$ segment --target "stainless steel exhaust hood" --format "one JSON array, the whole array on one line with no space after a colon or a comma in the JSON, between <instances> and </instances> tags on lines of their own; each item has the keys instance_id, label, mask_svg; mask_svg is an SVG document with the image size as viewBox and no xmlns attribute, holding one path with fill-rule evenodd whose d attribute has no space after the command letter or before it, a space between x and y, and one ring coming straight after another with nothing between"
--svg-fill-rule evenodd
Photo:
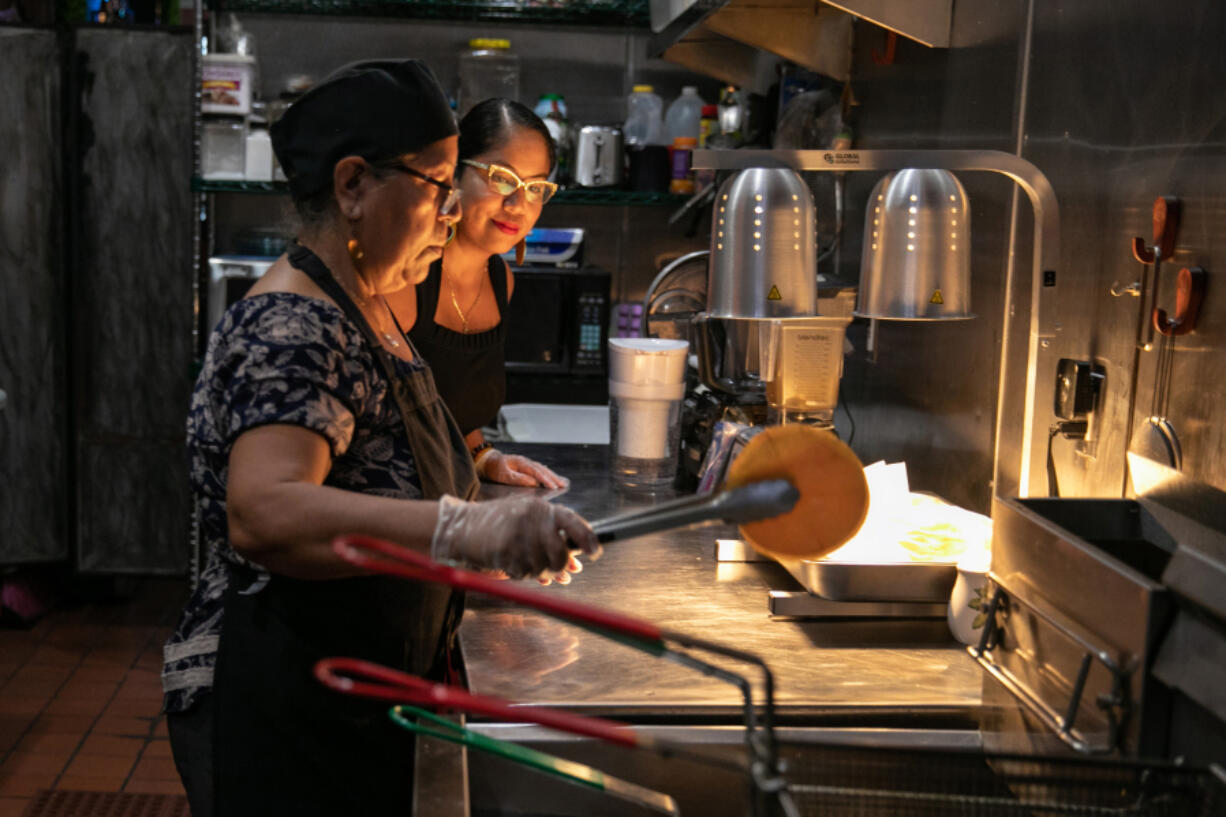
<instances>
[{"instance_id":1,"label":"stainless steel exhaust hood","mask_svg":"<svg viewBox=\"0 0 1226 817\"><path fill-rule=\"evenodd\" d=\"M752 84L755 60L760 51L772 54L838 80L846 80L851 69L852 22L857 16L930 47L950 47L954 0L650 0L652 26L651 53L726 82L742 85Z\"/></svg>"}]
</instances>

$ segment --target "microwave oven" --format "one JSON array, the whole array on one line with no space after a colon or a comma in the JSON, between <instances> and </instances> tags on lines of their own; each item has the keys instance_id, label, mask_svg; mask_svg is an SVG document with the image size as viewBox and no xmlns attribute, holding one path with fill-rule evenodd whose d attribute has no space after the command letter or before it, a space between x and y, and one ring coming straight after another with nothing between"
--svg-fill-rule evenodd
<instances>
[{"instance_id":1,"label":"microwave oven","mask_svg":"<svg viewBox=\"0 0 1226 817\"><path fill-rule=\"evenodd\" d=\"M604 375L607 369L607 345L610 305L611 276L607 271L591 266L575 269L535 266L512 266L515 282L509 314L505 317L507 328L505 347L507 375L529 374Z\"/></svg>"}]
</instances>

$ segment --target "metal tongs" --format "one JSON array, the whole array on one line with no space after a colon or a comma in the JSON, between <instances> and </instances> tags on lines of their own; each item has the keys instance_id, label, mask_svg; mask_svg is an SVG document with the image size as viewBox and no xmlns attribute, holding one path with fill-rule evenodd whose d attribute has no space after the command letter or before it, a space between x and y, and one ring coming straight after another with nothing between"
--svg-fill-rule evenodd
<instances>
[{"instance_id":1,"label":"metal tongs","mask_svg":"<svg viewBox=\"0 0 1226 817\"><path fill-rule=\"evenodd\" d=\"M772 801L785 816L798 814L781 772L773 726L774 715L773 676L765 662L756 655L662 628L645 620L567 600L560 596L434 562L422 554L372 537L351 535L334 538L332 548L341 558L364 569L412 580L429 581L514 602L548 614L647 653L686 666L737 686L742 696L754 815L766 815ZM476 695L355 659L335 658L318 663L315 674L322 682L339 691L387 700L458 708L479 714L525 721L622 745L689 757L709 763L727 765L727 760L693 752L637 733L629 725L538 707L515 707L504 701ZM695 657L689 650L708 652L756 666L762 674L763 695L760 722L750 683L745 677ZM717 495L665 505L669 519L676 506L693 506L685 515L703 508L712 519L712 507L721 507ZM616 517L615 538L653 516L657 509ZM364 674L375 682L342 677L337 670Z\"/></svg>"},{"instance_id":2,"label":"metal tongs","mask_svg":"<svg viewBox=\"0 0 1226 817\"><path fill-rule=\"evenodd\" d=\"M452 721L416 707L397 705L389 709L389 716L398 726L414 733L445 740L484 751L540 771L661 813L677 817L680 813L675 801L671 796L607 775L587 765L568 760L508 741L500 740L463 727Z\"/></svg>"},{"instance_id":3,"label":"metal tongs","mask_svg":"<svg viewBox=\"0 0 1226 817\"><path fill-rule=\"evenodd\" d=\"M595 738L619 745L669 751L648 737L637 734L625 724L543 708L524 709L499 698L475 695L461 688L438 683L362 660L342 657L319 660L314 669L315 677L328 688L345 694L393 702L409 701L433 707L503 718L518 722L528 721L562 731ZM678 815L679 811L672 797L605 774L588 766L474 732L454 722L414 707L400 704L391 708L388 715L397 725L410 731L476 748L665 814Z\"/></svg>"},{"instance_id":4,"label":"metal tongs","mask_svg":"<svg viewBox=\"0 0 1226 817\"><path fill-rule=\"evenodd\" d=\"M738 524L742 524L781 515L791 510L799 499L799 491L786 478L753 482L737 488L727 489L704 495L697 495L655 505L648 508L592 522L592 528L602 543L685 526L693 523L717 519Z\"/></svg>"}]
</instances>

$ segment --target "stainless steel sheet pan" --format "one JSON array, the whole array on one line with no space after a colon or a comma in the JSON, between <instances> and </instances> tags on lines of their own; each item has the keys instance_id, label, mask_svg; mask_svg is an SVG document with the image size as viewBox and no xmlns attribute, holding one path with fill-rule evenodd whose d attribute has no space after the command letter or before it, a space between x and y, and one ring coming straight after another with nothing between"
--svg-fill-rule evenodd
<instances>
[{"instance_id":1,"label":"stainless steel sheet pan","mask_svg":"<svg viewBox=\"0 0 1226 817\"><path fill-rule=\"evenodd\" d=\"M785 565L795 578L809 591L824 598L837 601L882 601L948 603L957 575L956 563L946 562L874 563L868 564L824 560L795 562Z\"/></svg>"}]
</instances>

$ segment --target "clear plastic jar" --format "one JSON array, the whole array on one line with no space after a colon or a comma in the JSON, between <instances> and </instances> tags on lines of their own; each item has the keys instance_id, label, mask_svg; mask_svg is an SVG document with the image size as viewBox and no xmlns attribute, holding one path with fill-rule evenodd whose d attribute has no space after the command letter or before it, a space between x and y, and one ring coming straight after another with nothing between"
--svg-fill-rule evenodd
<instances>
[{"instance_id":1,"label":"clear plastic jar","mask_svg":"<svg viewBox=\"0 0 1226 817\"><path fill-rule=\"evenodd\" d=\"M517 101L519 97L520 69L519 58L512 52L510 40L500 39L478 38L469 41L467 49L461 53L459 60L460 85L457 102L458 113L461 117L479 102L492 97L502 97Z\"/></svg>"}]
</instances>

